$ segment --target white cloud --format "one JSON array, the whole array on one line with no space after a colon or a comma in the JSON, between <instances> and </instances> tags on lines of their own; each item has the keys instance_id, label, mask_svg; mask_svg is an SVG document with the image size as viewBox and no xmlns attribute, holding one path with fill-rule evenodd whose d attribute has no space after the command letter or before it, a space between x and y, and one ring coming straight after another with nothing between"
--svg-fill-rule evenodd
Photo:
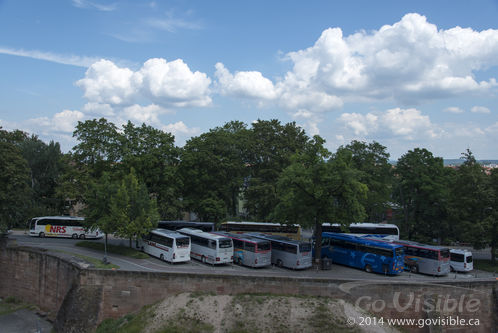
<instances>
[{"instance_id":1,"label":"white cloud","mask_svg":"<svg viewBox=\"0 0 498 333\"><path fill-rule=\"evenodd\" d=\"M157 126L162 124L159 119L159 115L168 113L169 111L157 105L153 104L146 106L141 106L135 103L134 105L124 108L122 113L120 116L125 118L126 120L130 120L135 123L144 123Z\"/></svg>"},{"instance_id":2,"label":"white cloud","mask_svg":"<svg viewBox=\"0 0 498 333\"><path fill-rule=\"evenodd\" d=\"M72 0L72 2L75 7L89 9L96 9L100 11L114 11L117 7L118 6L114 3L108 5L104 5L96 2L92 2L87 0Z\"/></svg>"},{"instance_id":3,"label":"white cloud","mask_svg":"<svg viewBox=\"0 0 498 333\"><path fill-rule=\"evenodd\" d=\"M360 135L365 136L369 134L377 131L378 127L378 116L370 113L366 114L368 115L364 115L357 113L344 113L339 117L339 121L344 123L346 127L352 129L355 135Z\"/></svg>"},{"instance_id":4,"label":"white cloud","mask_svg":"<svg viewBox=\"0 0 498 333\"><path fill-rule=\"evenodd\" d=\"M178 121L178 122L162 126L162 130L166 132L169 132L175 135L175 136L180 135L186 135L191 136L199 134L201 131L200 129L196 127L192 128L187 127L184 123L183 121Z\"/></svg>"},{"instance_id":5,"label":"white cloud","mask_svg":"<svg viewBox=\"0 0 498 333\"><path fill-rule=\"evenodd\" d=\"M232 74L226 69L222 63L218 63L215 65L216 71L215 75L218 79L218 83L220 87L220 90L223 95L233 95L239 97L263 99L264 100L274 100L277 96L273 83L259 72L255 71L243 71Z\"/></svg>"},{"instance_id":6,"label":"white cloud","mask_svg":"<svg viewBox=\"0 0 498 333\"><path fill-rule=\"evenodd\" d=\"M498 30L491 29L479 32L469 28L456 27L449 29L440 29L421 15L414 13L403 16L401 20L391 25L385 25L376 30L358 32L344 37L341 28L331 28L324 30L316 42L308 48L287 53L284 58L292 62L292 69L285 74L283 78L271 81L258 72L236 72L232 74L221 64L217 64L218 83L223 94L255 98L258 101L275 101L279 105L295 114L308 112L315 113L338 110L342 107L343 103L373 101L390 101L403 105L414 105L437 99L469 95L494 95L498 86L496 79L492 77L479 81L475 79L475 72L498 65ZM456 108L448 108L445 112L461 112Z\"/></svg>"},{"instance_id":7,"label":"white cloud","mask_svg":"<svg viewBox=\"0 0 498 333\"><path fill-rule=\"evenodd\" d=\"M169 104L180 107L194 106L203 107L211 104L210 92L209 88L211 81L205 73L197 72L192 72L186 64L180 59L169 62L161 58L154 58L148 60L136 74L136 81L138 86L140 86L142 95L149 97L155 102L166 105Z\"/></svg>"},{"instance_id":8,"label":"white cloud","mask_svg":"<svg viewBox=\"0 0 498 333\"><path fill-rule=\"evenodd\" d=\"M460 114L465 112L464 110L458 107L449 107L445 109L444 108L443 112L450 113Z\"/></svg>"},{"instance_id":9,"label":"white cloud","mask_svg":"<svg viewBox=\"0 0 498 333\"><path fill-rule=\"evenodd\" d=\"M491 113L490 109L486 107L482 106L475 106L471 108L471 112L474 113L482 113L487 114Z\"/></svg>"},{"instance_id":10,"label":"white cloud","mask_svg":"<svg viewBox=\"0 0 498 333\"><path fill-rule=\"evenodd\" d=\"M85 74L85 78L81 79L76 82L77 86L84 90L84 97L91 102L105 104L116 105L129 103L138 92L138 88L135 83L134 72L127 68L120 68L109 60L102 59L96 62L89 67Z\"/></svg>"},{"instance_id":11,"label":"white cloud","mask_svg":"<svg viewBox=\"0 0 498 333\"><path fill-rule=\"evenodd\" d=\"M147 100L154 104L164 106L185 107L194 106L203 107L211 104L210 92L209 88L211 81L205 73L191 71L187 65L180 59L168 62L164 59L154 58L146 61L140 70L134 71L128 68L119 67L110 60L101 60L91 65L86 72L85 77L75 83L84 91L84 97L88 99L90 103L108 104L112 107L119 106L128 106L134 104L138 100Z\"/></svg>"},{"instance_id":12,"label":"white cloud","mask_svg":"<svg viewBox=\"0 0 498 333\"><path fill-rule=\"evenodd\" d=\"M56 54L51 52L47 52L35 50L16 49L5 47L0 47L0 54L4 54L23 57L31 58L41 60L48 61L61 64L70 65L81 67L88 67L100 59L98 58L73 55L66 55Z\"/></svg>"},{"instance_id":13,"label":"white cloud","mask_svg":"<svg viewBox=\"0 0 498 333\"><path fill-rule=\"evenodd\" d=\"M368 113L364 115L357 113L344 113L338 118L339 122L343 123L345 127L353 131L356 136L372 137L376 136L397 137L406 140L414 140L418 138L435 138L439 136L441 132L436 126L431 123L429 116L423 115L418 109L406 109L394 108L378 114Z\"/></svg>"},{"instance_id":14,"label":"white cloud","mask_svg":"<svg viewBox=\"0 0 498 333\"><path fill-rule=\"evenodd\" d=\"M48 135L53 133L64 134L72 134L78 121L83 121L85 117L83 113L79 111L64 110L64 111L55 114L52 118L46 117L33 118L26 121L22 124L18 124L18 127L30 133L35 133L44 135Z\"/></svg>"}]
</instances>

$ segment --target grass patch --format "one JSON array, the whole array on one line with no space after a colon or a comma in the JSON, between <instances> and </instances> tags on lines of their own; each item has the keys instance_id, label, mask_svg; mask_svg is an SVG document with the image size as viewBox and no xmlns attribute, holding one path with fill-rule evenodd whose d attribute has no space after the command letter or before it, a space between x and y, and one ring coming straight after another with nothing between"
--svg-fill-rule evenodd
<instances>
[{"instance_id":1,"label":"grass patch","mask_svg":"<svg viewBox=\"0 0 498 333\"><path fill-rule=\"evenodd\" d=\"M474 268L480 270L491 272L497 272L498 274L498 262L492 263L492 261L490 260L478 259L474 259L473 262Z\"/></svg>"},{"instance_id":2,"label":"grass patch","mask_svg":"<svg viewBox=\"0 0 498 333\"><path fill-rule=\"evenodd\" d=\"M88 262L94 266L95 268L104 269L118 269L121 267L120 266L113 264L105 264L99 259L79 254L78 254L63 250L54 249L53 251L57 252L64 253L80 258Z\"/></svg>"},{"instance_id":3,"label":"grass patch","mask_svg":"<svg viewBox=\"0 0 498 333\"><path fill-rule=\"evenodd\" d=\"M0 301L0 315L4 315L7 314L26 308L32 308L33 306L23 303L22 301L15 298L11 296L10 296Z\"/></svg>"},{"instance_id":4,"label":"grass patch","mask_svg":"<svg viewBox=\"0 0 498 333\"><path fill-rule=\"evenodd\" d=\"M154 316L154 312L151 306L146 306L136 314L129 314L117 319L106 319L97 327L96 333L138 333L143 332L146 327L150 322Z\"/></svg>"},{"instance_id":5,"label":"grass patch","mask_svg":"<svg viewBox=\"0 0 498 333\"><path fill-rule=\"evenodd\" d=\"M124 246L115 245L107 244L107 252L110 253L126 256L137 259L145 259L150 257L147 254L132 248ZM104 252L104 244L99 242L83 241L76 242L76 246L87 248L99 251Z\"/></svg>"}]
</instances>

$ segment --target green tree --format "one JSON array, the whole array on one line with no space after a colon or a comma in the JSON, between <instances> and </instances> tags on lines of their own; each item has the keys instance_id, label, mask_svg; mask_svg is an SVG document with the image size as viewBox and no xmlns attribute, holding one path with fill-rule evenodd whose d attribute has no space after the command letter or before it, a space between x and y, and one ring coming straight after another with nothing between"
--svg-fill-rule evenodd
<instances>
[{"instance_id":1,"label":"green tree","mask_svg":"<svg viewBox=\"0 0 498 333\"><path fill-rule=\"evenodd\" d=\"M25 137L23 141L19 143L19 147L25 159L27 160L30 171L30 182L33 195L32 202L31 215L39 216L44 215L57 214L61 212L63 202L57 197L56 190L62 171L62 154L59 143L52 141L47 145L35 135Z\"/></svg>"},{"instance_id":2,"label":"green tree","mask_svg":"<svg viewBox=\"0 0 498 333\"><path fill-rule=\"evenodd\" d=\"M342 146L337 150L349 150L352 154L352 166L359 171L360 181L368 186L368 191L366 197L362 202L367 214L367 221L372 222L380 222L385 218L385 214L389 207L389 202L391 198L392 188L392 180L391 165L389 162L389 153L386 152L386 147L377 142L367 143L354 140L349 144L343 147Z\"/></svg>"},{"instance_id":3,"label":"green tree","mask_svg":"<svg viewBox=\"0 0 498 333\"><path fill-rule=\"evenodd\" d=\"M178 174L179 154L179 149L174 144L174 136L170 134L146 125L135 126L129 121L123 128L123 133L121 137L120 154L122 157L122 162L120 166L123 174L125 174L132 168L136 171L136 175L139 180L145 183L149 191L156 197L160 216L165 219L176 219L181 216L182 208L182 204L180 200L182 184Z\"/></svg>"},{"instance_id":4,"label":"green tree","mask_svg":"<svg viewBox=\"0 0 498 333\"><path fill-rule=\"evenodd\" d=\"M456 173L456 180L452 186L451 217L454 222L453 226L454 234L458 236L460 241L469 242L477 249L483 248L496 241L496 233L490 236L490 232L496 231L496 225L493 221L496 215L493 202L494 196L492 182L495 178L490 178L485 172L482 166L478 163L470 150L462 154L464 161L459 167Z\"/></svg>"},{"instance_id":5,"label":"green tree","mask_svg":"<svg viewBox=\"0 0 498 333\"><path fill-rule=\"evenodd\" d=\"M115 198L118 188L115 182L112 181L110 175L105 171L98 180L90 182L85 198L85 202L86 206L83 212L85 216L85 226L90 229L99 228L105 235L105 251L104 262L107 262L107 254L108 234L111 234L117 231L119 227L119 220L116 219L116 211L114 208L115 202Z\"/></svg>"},{"instance_id":6,"label":"green tree","mask_svg":"<svg viewBox=\"0 0 498 333\"><path fill-rule=\"evenodd\" d=\"M30 172L26 160L24 159L20 150L14 143L13 136L17 134L5 131L0 128L0 233L5 231L10 227L23 225L27 217L26 212L29 206L31 191L29 186Z\"/></svg>"},{"instance_id":7,"label":"green tree","mask_svg":"<svg viewBox=\"0 0 498 333\"><path fill-rule=\"evenodd\" d=\"M442 157L434 157L432 153L425 149L417 148L403 155L398 161L395 169L396 181L396 185L393 196L402 209L403 215L401 226L401 230L404 235L410 239L429 242L436 238L440 242L444 241L448 236L449 230L447 211L449 196L449 172L444 166Z\"/></svg>"},{"instance_id":8,"label":"green tree","mask_svg":"<svg viewBox=\"0 0 498 333\"><path fill-rule=\"evenodd\" d=\"M191 139L185 145L181 155L179 172L183 183L183 201L186 208L198 215L201 220L206 221L214 216L217 222L224 218L237 215L238 202L242 187L248 171L244 156L244 152L247 139L247 130L245 124L238 122L229 122L222 127L218 127Z\"/></svg>"},{"instance_id":9,"label":"green tree","mask_svg":"<svg viewBox=\"0 0 498 333\"><path fill-rule=\"evenodd\" d=\"M485 208L486 218L485 216L486 228L485 237L488 238L488 243L491 249L491 258L492 262L496 262L496 257L498 249L498 168L494 168L490 175L489 183L492 193L491 206L490 204L489 208Z\"/></svg>"},{"instance_id":10,"label":"green tree","mask_svg":"<svg viewBox=\"0 0 498 333\"><path fill-rule=\"evenodd\" d=\"M304 150L293 155L291 163L281 174L278 181L277 192L280 201L275 208L274 215L275 219L284 223L296 223L306 227L314 227L315 233L315 262L320 262L321 246L321 226L324 221L335 221L346 226L365 217L364 209L360 201L365 197L367 189L366 185L360 182L358 173L352 166L352 154L346 150L339 151L330 159L330 152L323 146L324 140L316 135L306 146Z\"/></svg>"},{"instance_id":11,"label":"green tree","mask_svg":"<svg viewBox=\"0 0 498 333\"><path fill-rule=\"evenodd\" d=\"M278 179L282 171L291 164L291 156L298 151L303 149L310 139L306 134L304 130L297 126L294 122L283 125L276 118L268 121L263 120L259 120L253 123L249 133L249 138L247 146L247 162L250 173L246 183L246 187L244 192L245 206L250 217L260 221L269 221L271 213L278 202L278 199L276 191Z\"/></svg>"},{"instance_id":12,"label":"green tree","mask_svg":"<svg viewBox=\"0 0 498 333\"><path fill-rule=\"evenodd\" d=\"M134 169L131 169L130 173L123 179L115 194L111 199L110 208L110 213L117 225L116 235L128 238L130 248L132 245L132 237L140 237L148 233L153 227L158 225L159 216L155 198L150 198L147 188L144 184L140 184L136 176Z\"/></svg>"},{"instance_id":13,"label":"green tree","mask_svg":"<svg viewBox=\"0 0 498 333\"><path fill-rule=\"evenodd\" d=\"M79 142L73 149L73 158L77 167L85 166L91 177L97 179L105 172L109 172L115 168L120 159L120 155L119 148L121 143L119 134L115 125L104 118L100 118L99 120L95 119L77 123L76 129L72 134Z\"/></svg>"}]
</instances>

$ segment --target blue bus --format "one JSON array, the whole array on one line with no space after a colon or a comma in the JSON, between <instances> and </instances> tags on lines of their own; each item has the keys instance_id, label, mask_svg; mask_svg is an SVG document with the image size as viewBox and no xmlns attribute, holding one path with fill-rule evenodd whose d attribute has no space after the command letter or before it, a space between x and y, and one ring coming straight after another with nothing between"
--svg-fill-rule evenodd
<instances>
[{"instance_id":1,"label":"blue bus","mask_svg":"<svg viewBox=\"0 0 498 333\"><path fill-rule=\"evenodd\" d=\"M321 258L331 258L332 262L357 268L362 269L368 272L373 272L394 275L402 273L404 269L404 255L403 246L386 242L344 234L322 232L322 247Z\"/></svg>"}]
</instances>

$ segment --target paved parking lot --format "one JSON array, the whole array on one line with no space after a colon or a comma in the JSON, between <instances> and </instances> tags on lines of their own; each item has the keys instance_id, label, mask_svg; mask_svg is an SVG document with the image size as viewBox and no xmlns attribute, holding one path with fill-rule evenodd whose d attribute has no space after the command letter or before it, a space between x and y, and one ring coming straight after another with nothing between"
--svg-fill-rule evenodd
<instances>
[{"instance_id":1,"label":"paved parking lot","mask_svg":"<svg viewBox=\"0 0 498 333\"><path fill-rule=\"evenodd\" d=\"M272 276L301 277L364 280L385 280L396 281L407 280L431 282L449 280L465 280L495 277L493 273L476 270L470 273L451 273L443 277L436 277L420 274L414 274L406 271L397 276L386 276L382 274L368 273L358 269L333 264L330 270L307 269L303 270L293 270L272 266L261 268L252 268L233 264L225 265L214 265L204 264L195 260L185 263L170 264L153 257L146 259L133 259L128 257L111 254L107 256L111 262L119 266L121 270L141 271L174 272L235 275ZM75 246L76 240L71 239L31 237L17 230L11 237L20 245L45 248L56 255L71 258L71 254L81 254L95 258L102 259L103 253ZM110 244L128 246L128 240L110 237ZM102 242L104 240L95 240Z\"/></svg>"}]
</instances>

